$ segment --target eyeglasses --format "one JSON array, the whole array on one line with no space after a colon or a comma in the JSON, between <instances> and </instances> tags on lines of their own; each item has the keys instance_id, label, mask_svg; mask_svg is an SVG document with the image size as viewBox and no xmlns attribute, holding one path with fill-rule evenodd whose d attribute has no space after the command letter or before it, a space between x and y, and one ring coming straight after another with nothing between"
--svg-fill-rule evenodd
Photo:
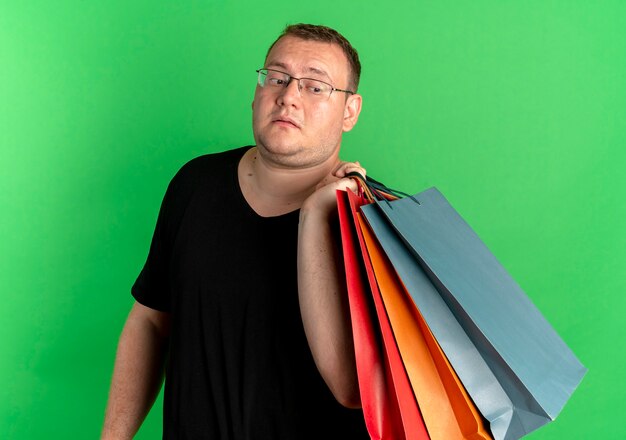
<instances>
[{"instance_id":1,"label":"eyeglasses","mask_svg":"<svg viewBox=\"0 0 626 440\"><path fill-rule=\"evenodd\" d=\"M350 94L354 94L355 92L348 90L337 89L330 84L320 80L309 78L296 78L284 72L272 69L260 69L255 71L258 73L258 84L264 88L279 90L286 88L292 80L298 81L298 89L302 96L310 97L317 100L325 100L329 98L333 91L342 92Z\"/></svg>"}]
</instances>

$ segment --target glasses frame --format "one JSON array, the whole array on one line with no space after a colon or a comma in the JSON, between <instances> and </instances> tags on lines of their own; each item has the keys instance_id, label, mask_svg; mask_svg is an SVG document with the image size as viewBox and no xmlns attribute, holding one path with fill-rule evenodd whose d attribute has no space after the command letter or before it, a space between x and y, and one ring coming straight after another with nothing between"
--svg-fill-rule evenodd
<instances>
[{"instance_id":1,"label":"glasses frame","mask_svg":"<svg viewBox=\"0 0 626 440\"><path fill-rule=\"evenodd\" d=\"M336 91L350 94L353 95L357 92L349 90L340 89L335 87L331 84L327 82L314 78L303 77L301 78L297 78L286 72L275 69L261 68L256 70L258 77L257 81L260 87L266 87L261 84L261 79L262 71L266 71L265 75L267 75L267 72L275 72L280 73L284 75L288 78L285 83L284 88L288 87L292 80L296 80L298 83L298 90L302 95L302 88L300 84L300 80L310 80L320 82L329 86L331 90L329 94L327 99L329 99L333 92Z\"/></svg>"}]
</instances>

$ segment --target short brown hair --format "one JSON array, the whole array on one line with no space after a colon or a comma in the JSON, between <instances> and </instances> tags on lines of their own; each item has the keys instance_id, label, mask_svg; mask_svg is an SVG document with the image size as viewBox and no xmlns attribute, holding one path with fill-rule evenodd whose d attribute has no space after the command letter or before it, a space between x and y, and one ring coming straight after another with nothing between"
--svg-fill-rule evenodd
<instances>
[{"instance_id":1,"label":"short brown hair","mask_svg":"<svg viewBox=\"0 0 626 440\"><path fill-rule=\"evenodd\" d=\"M297 24L287 25L283 31L279 36L272 44L268 50L266 57L277 42L282 38L286 36L293 36L304 40L308 40L331 43L339 45L349 61L350 69L349 87L352 91L356 92L358 88L361 71L361 66L358 55L356 50L345 37L335 30L326 26L300 23Z\"/></svg>"}]
</instances>

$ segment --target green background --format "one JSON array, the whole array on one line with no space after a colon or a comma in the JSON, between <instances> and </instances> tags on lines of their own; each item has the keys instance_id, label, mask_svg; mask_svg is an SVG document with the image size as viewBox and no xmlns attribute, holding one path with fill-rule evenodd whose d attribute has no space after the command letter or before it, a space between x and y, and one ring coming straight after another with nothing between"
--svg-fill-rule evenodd
<instances>
[{"instance_id":1,"label":"green background","mask_svg":"<svg viewBox=\"0 0 626 440\"><path fill-rule=\"evenodd\" d=\"M256 68L261 67L266 49L286 23L304 21L337 27L359 49L363 66L361 89L365 103L358 126L344 138L343 158L362 161L371 176L410 193L436 185L479 234L590 371L555 422L528 436L533 439L626 439L623 412L626 408L624 331L626 244L625 208L626 80L626 1L414 1L375 2L93 1L0 1L0 407L0 437L11 439L96 438L100 432L118 335L132 302L129 289L145 260L159 205L168 181L181 165L197 155L252 143L251 110ZM136 438L160 438L160 399Z\"/></svg>"}]
</instances>

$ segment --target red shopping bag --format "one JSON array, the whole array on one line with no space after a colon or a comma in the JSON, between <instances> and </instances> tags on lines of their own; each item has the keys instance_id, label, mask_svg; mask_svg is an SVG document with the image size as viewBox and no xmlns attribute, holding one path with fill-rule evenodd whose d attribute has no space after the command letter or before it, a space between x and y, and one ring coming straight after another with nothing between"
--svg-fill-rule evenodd
<instances>
[{"instance_id":1,"label":"red shopping bag","mask_svg":"<svg viewBox=\"0 0 626 440\"><path fill-rule=\"evenodd\" d=\"M368 280L354 218L353 211L356 207L354 203L349 206L346 192L338 191L337 196L349 298L356 355L357 369L363 409L367 427L372 439L391 439L424 440L429 438L399 353L388 321L384 319L384 311L379 295L373 295ZM377 318L377 310L383 313L383 319ZM365 199L360 199L360 203L366 203Z\"/></svg>"}]
</instances>

